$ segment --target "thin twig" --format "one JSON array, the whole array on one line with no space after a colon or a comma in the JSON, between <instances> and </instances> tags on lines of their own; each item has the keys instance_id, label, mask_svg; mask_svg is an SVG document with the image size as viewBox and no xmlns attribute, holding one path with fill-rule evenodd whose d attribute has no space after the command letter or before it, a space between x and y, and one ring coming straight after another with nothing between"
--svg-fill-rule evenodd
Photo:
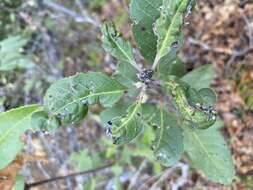
<instances>
[{"instance_id":1,"label":"thin twig","mask_svg":"<svg viewBox=\"0 0 253 190\"><path fill-rule=\"evenodd\" d=\"M172 188L172 190L177 190L181 187L187 183L187 179L188 175L189 167L187 164L182 163L178 163L177 166L181 169L181 173L182 173L180 177L176 180L176 182L171 184Z\"/></svg>"},{"instance_id":2,"label":"thin twig","mask_svg":"<svg viewBox=\"0 0 253 190\"><path fill-rule=\"evenodd\" d=\"M98 27L99 29L101 26L101 24L97 21L89 16L82 3L80 0L75 0L75 1L78 6L78 7L81 11L81 13L83 17L88 19L90 21L88 22Z\"/></svg>"},{"instance_id":3,"label":"thin twig","mask_svg":"<svg viewBox=\"0 0 253 190\"><path fill-rule=\"evenodd\" d=\"M153 176L152 176L143 183L138 189L139 190L144 190L149 189L149 184L153 184L161 175L161 173L160 173L158 174L157 174Z\"/></svg>"},{"instance_id":4,"label":"thin twig","mask_svg":"<svg viewBox=\"0 0 253 190\"><path fill-rule=\"evenodd\" d=\"M175 184L172 184L173 190L177 190L180 187L184 185L187 180L188 172L188 167L187 165L182 163L180 163L176 164L176 165L172 167L167 169L155 183L151 186L150 190L154 190L164 182L172 173L175 169L180 168L182 172L182 176L179 178Z\"/></svg>"},{"instance_id":5,"label":"thin twig","mask_svg":"<svg viewBox=\"0 0 253 190\"><path fill-rule=\"evenodd\" d=\"M248 31L249 42L249 46L252 46L253 48L253 32L250 21L249 20L247 16L243 13L242 12L242 16L246 24Z\"/></svg>"},{"instance_id":6,"label":"thin twig","mask_svg":"<svg viewBox=\"0 0 253 190\"><path fill-rule=\"evenodd\" d=\"M160 184L164 182L174 170L174 167L167 169L155 183L151 186L150 190L155 190L159 185L160 187Z\"/></svg>"},{"instance_id":7,"label":"thin twig","mask_svg":"<svg viewBox=\"0 0 253 190\"><path fill-rule=\"evenodd\" d=\"M100 24L95 20L86 14L85 17L78 13L74 12L74 11L67 8L62 5L58 4L48 0L43 0L42 2L42 6L43 5L47 7L63 13L73 18L77 22L84 23L88 23L93 25L97 27L100 27Z\"/></svg>"},{"instance_id":8,"label":"thin twig","mask_svg":"<svg viewBox=\"0 0 253 190\"><path fill-rule=\"evenodd\" d=\"M86 171L75 173L74 173L67 175L63 176L59 176L44 180L28 184L25 185L25 190L28 190L33 187L42 185L44 184L53 182L59 180L64 180L70 178L76 177L82 175L94 174L95 173L108 168L114 165L116 163L114 162L113 162L109 164L95 169L93 169Z\"/></svg>"},{"instance_id":9,"label":"thin twig","mask_svg":"<svg viewBox=\"0 0 253 190\"><path fill-rule=\"evenodd\" d=\"M230 67L235 60L240 57L242 57L249 53L249 52L253 50L253 45L252 47L248 47L240 51L234 51L234 52L228 61L226 65L227 65L228 68L230 68Z\"/></svg>"},{"instance_id":10,"label":"thin twig","mask_svg":"<svg viewBox=\"0 0 253 190\"><path fill-rule=\"evenodd\" d=\"M189 44L196 45L197 45L204 49L205 50L211 51L217 53L226 54L230 55L233 54L233 50L227 49L228 48L212 47L208 45L208 44L198 40L190 37L188 40Z\"/></svg>"},{"instance_id":11,"label":"thin twig","mask_svg":"<svg viewBox=\"0 0 253 190\"><path fill-rule=\"evenodd\" d=\"M130 190L135 186L138 179L141 173L146 166L148 161L148 160L146 157L142 162L139 168L135 174L132 178L128 187L127 190Z\"/></svg>"}]
</instances>

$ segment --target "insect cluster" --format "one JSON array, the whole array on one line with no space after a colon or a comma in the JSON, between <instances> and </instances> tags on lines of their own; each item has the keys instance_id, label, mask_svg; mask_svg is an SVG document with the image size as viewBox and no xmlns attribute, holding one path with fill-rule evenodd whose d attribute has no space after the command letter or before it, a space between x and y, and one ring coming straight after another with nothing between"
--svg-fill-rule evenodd
<instances>
[{"instance_id":1,"label":"insect cluster","mask_svg":"<svg viewBox=\"0 0 253 190\"><path fill-rule=\"evenodd\" d=\"M148 70L144 70L137 74L137 76L139 80L147 85L148 84L152 81L152 76L153 78L154 71L152 70L146 69Z\"/></svg>"},{"instance_id":2,"label":"insect cluster","mask_svg":"<svg viewBox=\"0 0 253 190\"><path fill-rule=\"evenodd\" d=\"M216 118L217 112L214 108L213 106L208 106L198 103L196 103L193 107L196 109L203 111L207 116L208 114L208 121L215 120Z\"/></svg>"}]
</instances>

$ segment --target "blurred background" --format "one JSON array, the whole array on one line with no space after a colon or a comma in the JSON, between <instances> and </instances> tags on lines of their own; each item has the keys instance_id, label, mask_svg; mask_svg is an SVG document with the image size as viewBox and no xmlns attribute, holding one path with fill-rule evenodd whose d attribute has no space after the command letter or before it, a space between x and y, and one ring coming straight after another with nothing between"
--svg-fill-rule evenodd
<instances>
[{"instance_id":1,"label":"blurred background","mask_svg":"<svg viewBox=\"0 0 253 190\"><path fill-rule=\"evenodd\" d=\"M198 5L191 18L190 24L184 27L185 39L184 47L180 53L180 57L185 63L188 71L207 63L214 65L216 72L216 79L213 86L219 97L217 108L224 123L223 133L230 147L236 167L237 177L231 186L223 186L210 182L200 173L191 167L183 160L173 168L164 168L152 160L148 159L150 152L148 142L153 136L141 136L142 145L132 144L122 147L115 147L106 137L100 120L97 114L101 112L100 107L92 107L86 119L78 126L63 126L54 134L48 134L41 132L27 132L23 137L26 143L24 154L44 158L24 165L21 172L25 176L26 182L30 183L54 177L96 168L105 165L110 161L117 163L91 175L85 175L52 182L33 188L39 190L53 189L58 190L87 190L150 189L154 190L167 189L218 189L253 189L253 27L253 5L251 1L223 0L199 0ZM20 61L13 59L13 64L7 68L0 64L0 112L26 104L42 103L44 94L49 85L60 78L72 75L78 72L100 71L110 75L114 72L117 64L115 60L104 52L101 46L100 24L106 20L113 20L118 30L135 45L131 32L131 23L128 13L130 0L25 0L0 0L0 42L12 36L17 36L4 42L8 47L8 43L16 44L12 49L23 47L22 53L15 55ZM147 64L136 49L135 54L139 63Z\"/></svg>"}]
</instances>

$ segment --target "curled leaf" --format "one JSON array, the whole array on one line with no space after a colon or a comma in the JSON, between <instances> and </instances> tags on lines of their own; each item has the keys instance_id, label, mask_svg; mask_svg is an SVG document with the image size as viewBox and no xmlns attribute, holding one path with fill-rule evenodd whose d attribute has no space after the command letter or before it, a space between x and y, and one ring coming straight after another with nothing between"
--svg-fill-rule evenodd
<instances>
[{"instance_id":1,"label":"curled leaf","mask_svg":"<svg viewBox=\"0 0 253 190\"><path fill-rule=\"evenodd\" d=\"M161 14L159 18L157 19L154 30L158 38L157 48L157 52L155 60L156 63L160 61L163 57L167 56L176 58L176 53L182 45L183 41L182 27L184 23L184 16L186 16L187 12L193 8L195 4L195 0L163 0L163 3L160 9L161 9Z\"/></svg>"},{"instance_id":2,"label":"curled leaf","mask_svg":"<svg viewBox=\"0 0 253 190\"><path fill-rule=\"evenodd\" d=\"M199 93L203 99L204 103L208 105L214 105L217 101L217 96L215 92L213 92L215 91L209 88L203 88L199 90Z\"/></svg>"},{"instance_id":3,"label":"curled leaf","mask_svg":"<svg viewBox=\"0 0 253 190\"><path fill-rule=\"evenodd\" d=\"M179 112L184 120L191 126L195 128L204 129L205 129L211 126L215 123L217 116L216 118L216 113L212 106L207 106L202 104L202 98L198 91L197 90L190 87L191 86L186 84L188 83L183 83L180 81L178 81L175 77L169 76L166 81L165 84L167 88L170 92L177 107Z\"/></svg>"},{"instance_id":4,"label":"curled leaf","mask_svg":"<svg viewBox=\"0 0 253 190\"><path fill-rule=\"evenodd\" d=\"M121 97L126 89L127 88L123 86L115 80L101 73L94 73L90 72L92 73L80 74L60 80L55 83L48 89L44 98L44 106L45 110L51 115L56 116L65 124L74 123L81 121L87 113L88 105L100 102L104 107L110 107L116 103Z\"/></svg>"},{"instance_id":5,"label":"curled leaf","mask_svg":"<svg viewBox=\"0 0 253 190\"><path fill-rule=\"evenodd\" d=\"M38 111L33 114L31 119L31 123L33 127L34 128L38 130L46 130L50 132L55 132L56 129L60 126L60 122L59 119L53 116L51 117L44 111Z\"/></svg>"},{"instance_id":6,"label":"curled leaf","mask_svg":"<svg viewBox=\"0 0 253 190\"><path fill-rule=\"evenodd\" d=\"M111 133L114 143L115 144L119 145L131 142L132 140L136 138L138 134L140 134L143 128L143 124L141 119L142 115L141 102L140 104L139 102L134 104L128 108L126 114L119 117L112 118L112 120L108 122L108 124L111 129Z\"/></svg>"}]
</instances>

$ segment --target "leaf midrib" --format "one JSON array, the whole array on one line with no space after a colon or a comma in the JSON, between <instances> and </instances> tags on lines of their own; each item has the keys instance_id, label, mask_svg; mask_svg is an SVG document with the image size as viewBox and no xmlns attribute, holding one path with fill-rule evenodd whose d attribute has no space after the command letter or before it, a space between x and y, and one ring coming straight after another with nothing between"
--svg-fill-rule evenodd
<instances>
[{"instance_id":1,"label":"leaf midrib","mask_svg":"<svg viewBox=\"0 0 253 190\"><path fill-rule=\"evenodd\" d=\"M128 55L121 47L116 41L115 43L116 45L123 54L127 59L130 64L136 68L136 66L134 60L128 56Z\"/></svg>"},{"instance_id":2,"label":"leaf midrib","mask_svg":"<svg viewBox=\"0 0 253 190\"><path fill-rule=\"evenodd\" d=\"M171 23L167 32L165 38L162 43L162 45L157 54L157 58L158 56L157 60L159 60L162 58L160 57L162 52L163 52L166 47L166 43L165 43L168 39L170 36L170 32L171 34L172 27L174 24L178 15L180 9L182 5L185 1L189 1L187 0L183 0L180 4L180 5L177 10L172 19Z\"/></svg>"},{"instance_id":3,"label":"leaf midrib","mask_svg":"<svg viewBox=\"0 0 253 190\"><path fill-rule=\"evenodd\" d=\"M125 122L124 120L124 122L118 129L117 127L116 133L121 129L127 125L132 119L136 113L137 111L140 107L141 103L139 101L134 108L133 112L131 114Z\"/></svg>"},{"instance_id":4,"label":"leaf midrib","mask_svg":"<svg viewBox=\"0 0 253 190\"><path fill-rule=\"evenodd\" d=\"M218 171L220 171L218 165L217 167L216 163L212 158L212 157L208 152L204 145L201 141L197 134L195 133L197 132L193 132L193 135L194 137L200 145L206 154L208 158L213 164L214 166L217 170Z\"/></svg>"},{"instance_id":5,"label":"leaf midrib","mask_svg":"<svg viewBox=\"0 0 253 190\"><path fill-rule=\"evenodd\" d=\"M160 125L161 129L159 135L159 139L157 145L157 149L160 147L163 133L164 133L164 119L163 110L161 107L160 112L160 121L161 127Z\"/></svg>"},{"instance_id":6,"label":"leaf midrib","mask_svg":"<svg viewBox=\"0 0 253 190\"><path fill-rule=\"evenodd\" d=\"M102 92L98 93L90 94L86 96L81 97L77 99L75 99L75 100L68 103L63 106L55 111L56 112L53 112L54 115L57 114L63 110L68 106L82 100L82 99L94 97L92 96L99 96L111 94L118 94L123 92L126 90L117 90L115 91Z\"/></svg>"}]
</instances>

